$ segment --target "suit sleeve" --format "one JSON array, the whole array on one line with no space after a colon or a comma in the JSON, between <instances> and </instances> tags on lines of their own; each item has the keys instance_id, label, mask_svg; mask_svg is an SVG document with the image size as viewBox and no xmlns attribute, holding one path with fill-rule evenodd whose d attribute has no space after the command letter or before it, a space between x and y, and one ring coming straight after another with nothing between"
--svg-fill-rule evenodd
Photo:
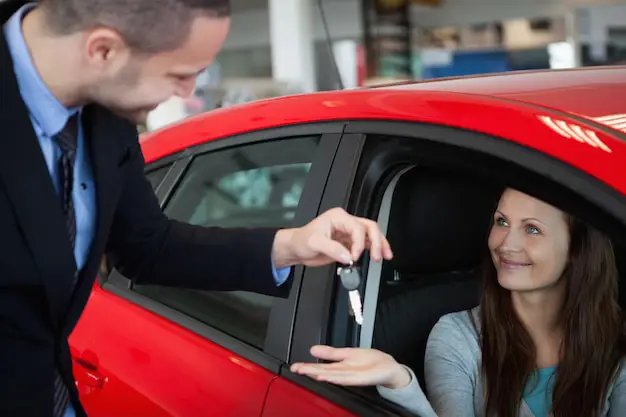
<instances>
[{"instance_id":1,"label":"suit sleeve","mask_svg":"<svg viewBox=\"0 0 626 417\"><path fill-rule=\"evenodd\" d=\"M113 263L124 275L137 283L190 288L204 290L241 290L282 297L288 297L291 279L279 286L275 281L271 259L272 246L277 229L209 228L191 225L169 219L163 214L152 188L144 174L144 160L138 142L134 142L130 152L130 159L126 164L125 181L120 199L117 204L109 237L107 252Z\"/></svg>"}]
</instances>

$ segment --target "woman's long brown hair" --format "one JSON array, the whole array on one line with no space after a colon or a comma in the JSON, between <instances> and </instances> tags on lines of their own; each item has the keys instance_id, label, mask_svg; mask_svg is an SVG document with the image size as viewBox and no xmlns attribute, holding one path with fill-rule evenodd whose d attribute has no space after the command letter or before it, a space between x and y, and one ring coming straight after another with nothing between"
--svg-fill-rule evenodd
<instances>
[{"instance_id":1,"label":"woman's long brown hair","mask_svg":"<svg viewBox=\"0 0 626 417\"><path fill-rule=\"evenodd\" d=\"M603 234L573 218L569 218L570 236L569 262L561 279L565 280L566 294L559 319L564 333L552 396L552 412L554 417L597 417L601 411L608 387L625 353L625 342L624 319L618 303L618 273L611 241ZM482 365L485 387L487 417L517 417L525 386L536 366L536 349L529 334L513 310L510 293L498 284L495 268L489 256L486 262L480 309L482 353Z\"/></svg>"}]
</instances>

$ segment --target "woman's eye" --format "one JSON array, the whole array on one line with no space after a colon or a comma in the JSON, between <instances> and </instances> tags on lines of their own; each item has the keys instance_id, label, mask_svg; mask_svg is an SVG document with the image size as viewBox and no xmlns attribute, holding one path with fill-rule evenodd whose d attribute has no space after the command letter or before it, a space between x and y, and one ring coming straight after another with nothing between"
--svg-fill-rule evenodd
<instances>
[{"instance_id":1,"label":"woman's eye","mask_svg":"<svg viewBox=\"0 0 626 417\"><path fill-rule=\"evenodd\" d=\"M501 217L499 217L495 219L495 224L499 226L507 226L507 223L505 219Z\"/></svg>"},{"instance_id":2,"label":"woman's eye","mask_svg":"<svg viewBox=\"0 0 626 417\"><path fill-rule=\"evenodd\" d=\"M537 227L532 225L528 225L526 228L527 232L531 234L538 234L541 232Z\"/></svg>"}]
</instances>

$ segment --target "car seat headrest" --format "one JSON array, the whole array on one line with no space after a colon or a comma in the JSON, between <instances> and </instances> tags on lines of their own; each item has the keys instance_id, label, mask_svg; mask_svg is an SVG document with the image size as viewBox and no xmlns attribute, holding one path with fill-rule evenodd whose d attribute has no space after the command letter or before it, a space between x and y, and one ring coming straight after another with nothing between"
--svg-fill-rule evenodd
<instances>
[{"instance_id":1,"label":"car seat headrest","mask_svg":"<svg viewBox=\"0 0 626 417\"><path fill-rule=\"evenodd\" d=\"M494 184L485 183L464 174L428 168L415 167L400 177L393 193L387 236L395 255L391 263L397 272L411 274L434 274L472 269L477 266L486 247L489 228L502 188Z\"/></svg>"}]
</instances>

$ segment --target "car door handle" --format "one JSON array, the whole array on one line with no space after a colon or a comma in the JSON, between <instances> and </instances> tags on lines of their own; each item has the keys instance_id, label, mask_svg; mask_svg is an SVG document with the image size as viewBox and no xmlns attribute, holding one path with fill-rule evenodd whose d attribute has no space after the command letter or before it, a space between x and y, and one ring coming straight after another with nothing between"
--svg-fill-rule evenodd
<instances>
[{"instance_id":1,"label":"car door handle","mask_svg":"<svg viewBox=\"0 0 626 417\"><path fill-rule=\"evenodd\" d=\"M74 368L74 372L76 380L79 384L83 384L90 387L97 388L102 388L104 379L98 369L98 360L94 353L89 351L82 354L77 354L73 351L72 358L76 365Z\"/></svg>"}]
</instances>

